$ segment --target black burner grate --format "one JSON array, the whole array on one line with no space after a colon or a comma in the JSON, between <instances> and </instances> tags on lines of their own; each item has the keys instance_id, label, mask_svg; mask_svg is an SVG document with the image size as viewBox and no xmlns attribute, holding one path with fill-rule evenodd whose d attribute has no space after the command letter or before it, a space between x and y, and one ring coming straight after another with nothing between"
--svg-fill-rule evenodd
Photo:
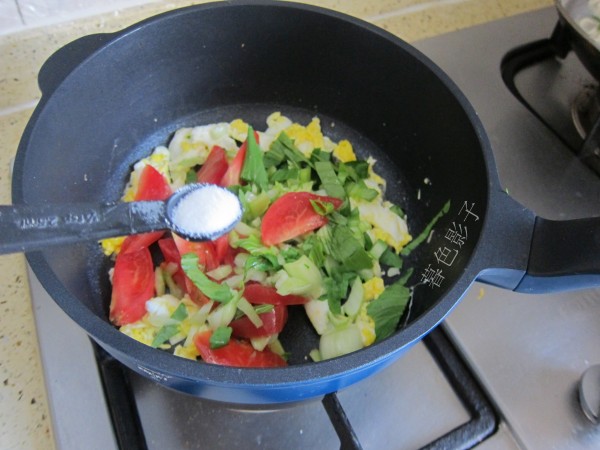
<instances>
[{"instance_id":1,"label":"black burner grate","mask_svg":"<svg viewBox=\"0 0 600 450\"><path fill-rule=\"evenodd\" d=\"M439 449L451 450L470 449L493 434L497 428L498 418L489 400L457 350L439 326L424 339L424 343L446 377L470 415L470 420L423 447L428 450ZM96 345L98 363L118 444L121 449L134 450L147 450L148 448L143 432L130 382L130 371ZM332 393L325 396L322 401L323 406L339 439L341 450L360 450L362 446L336 394Z\"/></svg>"}]
</instances>

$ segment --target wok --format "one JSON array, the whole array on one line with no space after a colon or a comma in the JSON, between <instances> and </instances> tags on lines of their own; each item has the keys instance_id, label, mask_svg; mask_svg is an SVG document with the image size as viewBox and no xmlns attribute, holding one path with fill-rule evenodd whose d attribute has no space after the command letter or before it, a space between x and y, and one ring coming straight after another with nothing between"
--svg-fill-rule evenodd
<instances>
[{"instance_id":1,"label":"wok","mask_svg":"<svg viewBox=\"0 0 600 450\"><path fill-rule=\"evenodd\" d=\"M28 263L56 303L111 355L131 369L170 388L208 399L241 404L287 403L315 397L344 388L386 367L437 325L450 312L475 279L525 293L600 285L599 222L596 218L559 222L542 219L515 201L500 187L490 145L476 113L453 82L433 63L407 43L368 23L335 12L303 5L263 1L204 4L162 14L115 33L87 36L62 48L45 63L38 76L42 97L24 132L14 165L13 203L37 205L71 202L105 202L118 201L133 163L167 141L176 128L240 117L262 130L268 114L277 110L303 123L318 114L326 134L334 139L349 138L360 155L372 154L378 161L376 168L388 181L387 196L406 210L412 232L417 233L450 200L450 210L440 219L431 237L412 253L407 263L413 270L414 299L396 334L363 350L317 364L304 358L318 343L302 311L294 311L280 340L291 354L290 367L277 369L237 369L191 361L145 346L120 333L108 320L110 288L107 272L110 265L95 242L69 245L27 254Z\"/></svg>"},{"instance_id":2,"label":"wok","mask_svg":"<svg viewBox=\"0 0 600 450\"><path fill-rule=\"evenodd\" d=\"M594 41L585 31L578 22L583 18L592 16L592 11L589 5L589 0L556 0L556 6L559 16L559 25L561 34L567 46L572 49L583 64L596 79L600 81L600 43Z\"/></svg>"}]
</instances>

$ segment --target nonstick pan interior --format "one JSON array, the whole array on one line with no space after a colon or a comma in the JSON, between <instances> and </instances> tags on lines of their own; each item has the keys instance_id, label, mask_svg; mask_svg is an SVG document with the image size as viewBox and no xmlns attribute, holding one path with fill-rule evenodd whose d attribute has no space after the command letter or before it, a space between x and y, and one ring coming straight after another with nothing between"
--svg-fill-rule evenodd
<instances>
[{"instance_id":1,"label":"nonstick pan interior","mask_svg":"<svg viewBox=\"0 0 600 450\"><path fill-rule=\"evenodd\" d=\"M199 393L185 383L230 383L243 378L247 386L343 377L344 372L383 361L392 353L411 343L438 322L459 298L442 301L463 275L477 245L487 210L490 164L486 159L482 130L460 92L442 72L411 47L379 29L340 15L310 7L265 2L205 5L184 9L151 19L114 36L100 36L97 47L84 59L75 45L48 61L40 76L43 95L21 142L15 168L14 201L34 204L79 201L113 201L119 199L132 164L168 139L177 128L240 118L263 130L267 115L276 110L303 124L318 115L324 132L333 139L349 138L361 156L372 155L378 160L376 168L387 180L387 198L400 204L408 215L411 230L416 236L448 200L452 210L438 223L443 231L461 219L462 206L475 207L480 219L469 226L469 237L457 257L444 273L444 283L438 288L423 285L416 290L405 329L383 343L331 362L308 363L305 357L317 342L301 311L290 318L291 325L282 338L296 365L282 371L268 370L242 377L239 371L190 362L146 347L122 335L108 323L109 286L107 272L109 266L96 243L74 245L30 255L30 263L46 288L63 309L111 353L131 367L177 378L177 389ZM447 244L443 233L435 233L411 255L409 263L414 269L413 284L419 284L424 270L436 263L435 250ZM54 79L64 67L71 68L60 83L43 83ZM314 389L304 395L317 395L320 389ZM356 380L336 382L338 387Z\"/></svg>"}]
</instances>

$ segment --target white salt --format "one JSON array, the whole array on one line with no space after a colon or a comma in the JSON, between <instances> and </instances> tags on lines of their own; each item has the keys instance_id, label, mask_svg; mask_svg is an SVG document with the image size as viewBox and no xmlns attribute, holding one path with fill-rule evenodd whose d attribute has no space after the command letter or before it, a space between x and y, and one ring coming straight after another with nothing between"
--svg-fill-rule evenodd
<instances>
[{"instance_id":1,"label":"white salt","mask_svg":"<svg viewBox=\"0 0 600 450\"><path fill-rule=\"evenodd\" d=\"M175 206L171 218L173 222L180 231L191 237L210 237L227 231L241 218L241 208L240 203L235 194L223 188L213 185L203 185L202 187L194 189L182 196Z\"/></svg>"}]
</instances>

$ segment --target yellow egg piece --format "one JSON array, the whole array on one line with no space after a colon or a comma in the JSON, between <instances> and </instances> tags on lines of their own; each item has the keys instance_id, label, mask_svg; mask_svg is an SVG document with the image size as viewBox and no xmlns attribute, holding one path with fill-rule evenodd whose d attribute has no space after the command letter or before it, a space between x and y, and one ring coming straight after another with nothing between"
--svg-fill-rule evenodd
<instances>
[{"instance_id":1,"label":"yellow egg piece","mask_svg":"<svg viewBox=\"0 0 600 450\"><path fill-rule=\"evenodd\" d=\"M192 360L196 360L199 355L199 354L194 344L187 346L177 345L174 350L174 355L184 358Z\"/></svg>"},{"instance_id":2,"label":"yellow egg piece","mask_svg":"<svg viewBox=\"0 0 600 450\"><path fill-rule=\"evenodd\" d=\"M375 341L376 337L375 328L375 324L373 320L367 313L367 303L363 303L356 321L356 324L360 331L362 340L365 347L371 345Z\"/></svg>"},{"instance_id":3,"label":"yellow egg piece","mask_svg":"<svg viewBox=\"0 0 600 450\"><path fill-rule=\"evenodd\" d=\"M294 142L296 146L305 156L309 157L313 149L318 148L323 148L323 137L320 125L320 120L316 117L305 127L295 122L284 131Z\"/></svg>"},{"instance_id":4,"label":"yellow egg piece","mask_svg":"<svg viewBox=\"0 0 600 450\"><path fill-rule=\"evenodd\" d=\"M384 281L381 277L374 277L370 279L363 283L364 297L365 301L370 301L377 298L385 290L385 286Z\"/></svg>"},{"instance_id":5,"label":"yellow egg piece","mask_svg":"<svg viewBox=\"0 0 600 450\"><path fill-rule=\"evenodd\" d=\"M246 140L248 132L248 124L240 119L234 119L230 124L230 136L238 141L242 142Z\"/></svg>"},{"instance_id":6,"label":"yellow egg piece","mask_svg":"<svg viewBox=\"0 0 600 450\"><path fill-rule=\"evenodd\" d=\"M116 237L114 238L109 238L101 240L101 244L103 252L106 256L110 256L113 254L118 254L125 239L125 237Z\"/></svg>"},{"instance_id":7,"label":"yellow egg piece","mask_svg":"<svg viewBox=\"0 0 600 450\"><path fill-rule=\"evenodd\" d=\"M333 151L334 156L335 156L342 162L347 162L356 161L356 156L353 150L351 143L347 140L341 140L338 144Z\"/></svg>"}]
</instances>

